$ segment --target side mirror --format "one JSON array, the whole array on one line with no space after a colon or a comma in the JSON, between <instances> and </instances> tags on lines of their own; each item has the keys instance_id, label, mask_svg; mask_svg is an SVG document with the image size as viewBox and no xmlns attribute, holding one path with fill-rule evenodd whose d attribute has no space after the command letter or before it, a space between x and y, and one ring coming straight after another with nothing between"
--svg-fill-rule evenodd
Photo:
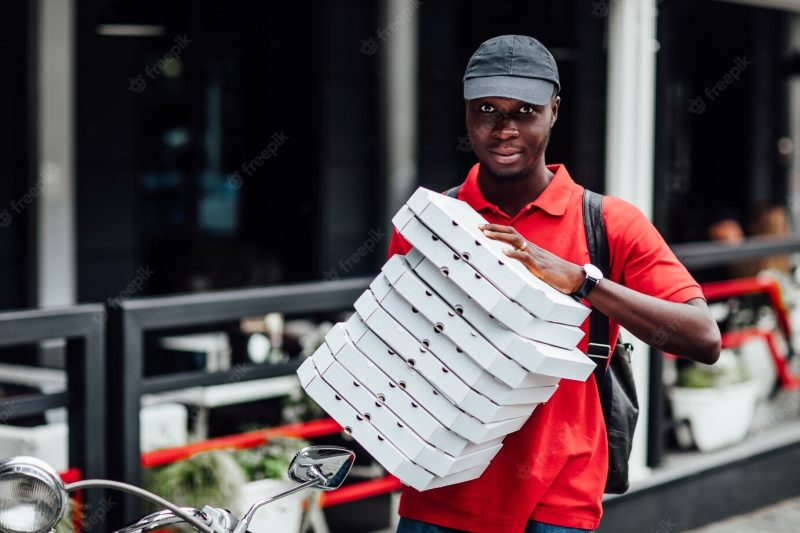
<instances>
[{"instance_id":1,"label":"side mirror","mask_svg":"<svg viewBox=\"0 0 800 533\"><path fill-rule=\"evenodd\" d=\"M295 481L303 483L317 479L316 488L327 491L339 488L347 477L355 460L355 453L349 449L333 446L310 446L297 452L288 470L289 477ZM319 476L320 471L323 476Z\"/></svg>"}]
</instances>

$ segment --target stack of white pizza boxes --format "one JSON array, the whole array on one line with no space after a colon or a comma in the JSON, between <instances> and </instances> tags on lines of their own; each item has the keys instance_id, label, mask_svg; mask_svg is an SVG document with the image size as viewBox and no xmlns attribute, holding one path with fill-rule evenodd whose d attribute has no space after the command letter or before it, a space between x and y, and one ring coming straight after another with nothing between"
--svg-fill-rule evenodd
<instances>
[{"instance_id":1,"label":"stack of white pizza boxes","mask_svg":"<svg viewBox=\"0 0 800 533\"><path fill-rule=\"evenodd\" d=\"M575 347L584 335L578 327L590 313L587 307L538 280L521 263L502 254L509 245L487 238L477 226L487 222L466 203L420 187L392 220L397 229L414 247L406 256L395 255L382 267L382 271L355 303L356 313L347 321L334 326L319 349L297 370L303 387L359 444L400 481L420 491L479 478L501 447L504 436L521 428L536 407L554 395L560 379L586 380L596 365Z\"/></svg>"}]
</instances>

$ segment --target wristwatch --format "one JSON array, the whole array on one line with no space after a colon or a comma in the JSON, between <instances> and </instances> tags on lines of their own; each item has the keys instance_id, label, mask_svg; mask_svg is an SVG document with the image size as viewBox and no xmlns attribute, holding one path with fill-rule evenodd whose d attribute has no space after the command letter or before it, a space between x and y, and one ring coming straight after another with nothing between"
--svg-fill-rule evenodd
<instances>
[{"instance_id":1,"label":"wristwatch","mask_svg":"<svg viewBox=\"0 0 800 533\"><path fill-rule=\"evenodd\" d=\"M585 280L578 290L571 295L577 299L583 299L593 290L604 276L601 270L591 263L587 263L582 266L585 276Z\"/></svg>"}]
</instances>

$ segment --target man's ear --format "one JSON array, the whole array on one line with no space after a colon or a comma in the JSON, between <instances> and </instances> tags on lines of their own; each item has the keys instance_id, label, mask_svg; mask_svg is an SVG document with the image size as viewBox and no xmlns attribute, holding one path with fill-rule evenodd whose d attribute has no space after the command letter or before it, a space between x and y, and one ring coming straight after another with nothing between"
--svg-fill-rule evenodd
<instances>
[{"instance_id":1,"label":"man's ear","mask_svg":"<svg viewBox=\"0 0 800 533\"><path fill-rule=\"evenodd\" d=\"M551 128L555 123L558 116L558 111L561 99L560 96L556 96L552 99L551 104L552 117L551 118Z\"/></svg>"}]
</instances>

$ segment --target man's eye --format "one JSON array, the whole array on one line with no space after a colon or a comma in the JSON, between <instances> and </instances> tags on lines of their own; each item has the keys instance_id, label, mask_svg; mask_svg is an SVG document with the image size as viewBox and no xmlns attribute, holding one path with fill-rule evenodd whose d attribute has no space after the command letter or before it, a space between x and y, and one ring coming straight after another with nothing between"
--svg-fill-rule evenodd
<instances>
[{"instance_id":1,"label":"man's eye","mask_svg":"<svg viewBox=\"0 0 800 533\"><path fill-rule=\"evenodd\" d=\"M490 113L494 112L494 108L491 104L486 103L482 104L481 104L479 109L483 112L486 113Z\"/></svg>"},{"instance_id":2,"label":"man's eye","mask_svg":"<svg viewBox=\"0 0 800 533\"><path fill-rule=\"evenodd\" d=\"M534 108L531 106L524 106L520 108L519 112L522 114L531 114L534 112Z\"/></svg>"}]
</instances>

